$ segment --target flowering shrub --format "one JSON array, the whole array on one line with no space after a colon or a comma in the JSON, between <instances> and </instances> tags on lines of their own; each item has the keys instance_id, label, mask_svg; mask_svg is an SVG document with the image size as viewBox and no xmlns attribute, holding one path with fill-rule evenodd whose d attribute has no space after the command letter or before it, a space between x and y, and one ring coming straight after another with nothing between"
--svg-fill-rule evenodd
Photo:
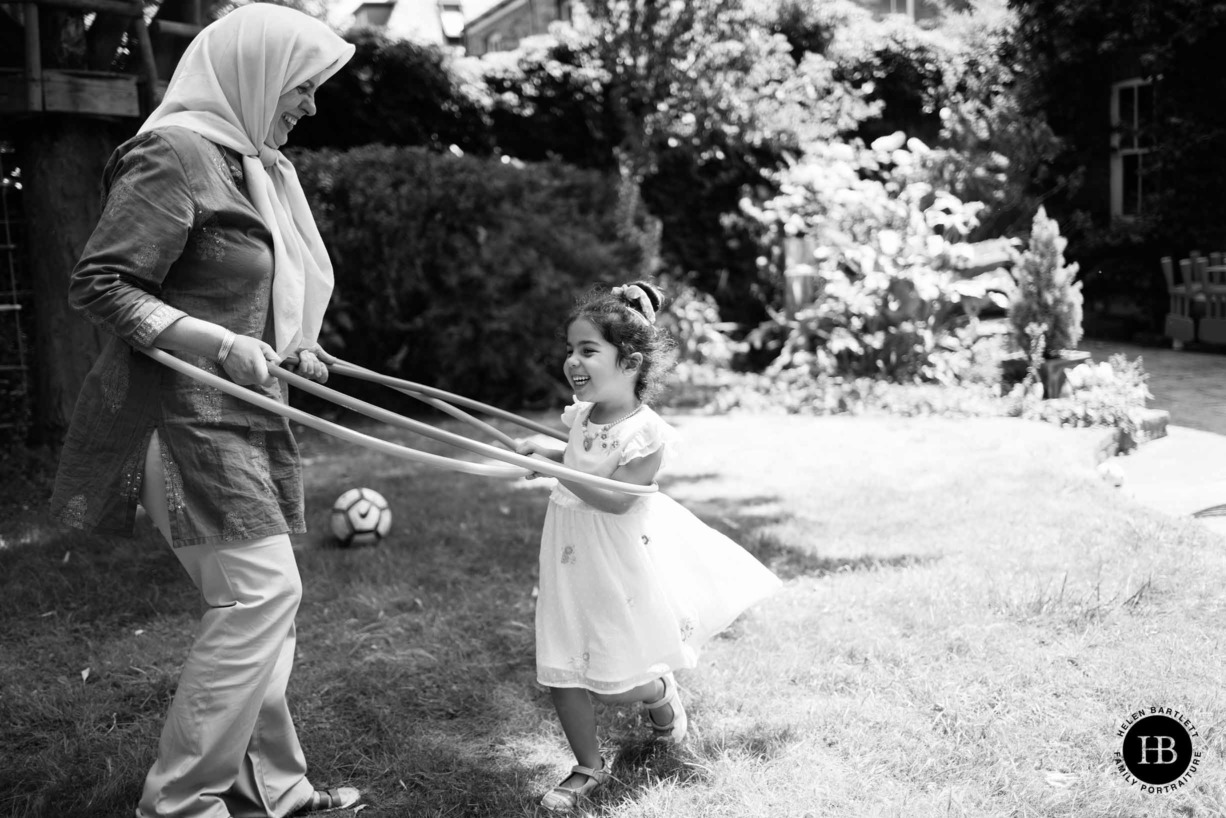
<instances>
[{"instance_id":1,"label":"flowering shrub","mask_svg":"<svg viewBox=\"0 0 1226 818\"><path fill-rule=\"evenodd\" d=\"M1082 364L1067 371L1067 382L1071 388L1067 397L1044 400L1023 397L1015 403L1011 413L1029 419L1043 420L1065 426L1079 427L1100 426L1118 428L1124 433L1123 440L1135 442L1137 430L1136 411L1143 408L1152 396L1146 383L1148 376L1143 370L1141 357L1130 362L1123 354L1115 354L1107 362Z\"/></svg>"},{"instance_id":2,"label":"flowering shrub","mask_svg":"<svg viewBox=\"0 0 1226 818\"><path fill-rule=\"evenodd\" d=\"M1010 416L1074 427L1099 427L1119 429L1120 451L1127 451L1141 440L1138 434L1138 410L1143 409L1150 396L1140 358L1130 362L1122 355L1114 355L1108 362L1081 365L1069 371L1069 383L1074 385L1069 397L1044 401L1032 382L1022 383L1003 395L1000 384L966 381L953 384L927 384L895 383L867 377L851 378L820 374L816 376L797 368L783 370L775 375L727 373L709 407L714 412L737 411L818 415L883 413L901 416L980 417Z\"/></svg>"},{"instance_id":3,"label":"flowering shrub","mask_svg":"<svg viewBox=\"0 0 1226 818\"><path fill-rule=\"evenodd\" d=\"M776 375L742 374L728 377L710 407L715 412L745 411L749 412L823 415L884 413L902 416L987 417L1007 415L1007 406L995 388L985 384L944 385L895 383L868 377L850 378L826 375L814 376L792 368Z\"/></svg>"},{"instance_id":4,"label":"flowering shrub","mask_svg":"<svg viewBox=\"0 0 1226 818\"><path fill-rule=\"evenodd\" d=\"M659 283L666 295L667 302L658 319L658 325L667 330L677 343L678 365L707 365L723 368L730 366L734 355L740 347L729 335L736 325L721 321L718 307L713 297L687 284L677 284L662 276Z\"/></svg>"},{"instance_id":5,"label":"flowering shrub","mask_svg":"<svg viewBox=\"0 0 1226 818\"><path fill-rule=\"evenodd\" d=\"M965 203L927 182L924 161L929 149L921 142L896 132L865 147L859 143L819 143L811 146L803 159L780 175L780 194L759 210L746 200L742 205L781 236L810 236L816 248L807 263L823 283L813 303L801 306L792 319L779 316L753 338L761 343L786 330L771 372L797 367L816 374L878 377L901 382L947 379L951 373L939 371L934 359L940 354L974 339L974 331L960 336L957 331L973 324L984 304L1004 302L979 279L965 279L956 272L964 238L975 226L979 203Z\"/></svg>"}]
</instances>

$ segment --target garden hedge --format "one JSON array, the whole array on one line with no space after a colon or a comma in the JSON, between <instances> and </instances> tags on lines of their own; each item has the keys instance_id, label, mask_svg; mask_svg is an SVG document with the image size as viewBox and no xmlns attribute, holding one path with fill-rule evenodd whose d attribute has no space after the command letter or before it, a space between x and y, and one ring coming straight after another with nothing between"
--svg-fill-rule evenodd
<instances>
[{"instance_id":1,"label":"garden hedge","mask_svg":"<svg viewBox=\"0 0 1226 818\"><path fill-rule=\"evenodd\" d=\"M614 181L602 173L551 162L529 164L430 152L421 148L366 146L349 151L298 152L294 161L335 266L336 286L321 338L325 348L353 363L512 409L555 404L566 397L560 374L564 343L559 332L576 294L595 283L624 280L638 261L636 248L618 238L614 219L616 190ZM343 384L347 393L364 394L361 384ZM382 405L396 404L383 390L377 398Z\"/></svg>"}]
</instances>

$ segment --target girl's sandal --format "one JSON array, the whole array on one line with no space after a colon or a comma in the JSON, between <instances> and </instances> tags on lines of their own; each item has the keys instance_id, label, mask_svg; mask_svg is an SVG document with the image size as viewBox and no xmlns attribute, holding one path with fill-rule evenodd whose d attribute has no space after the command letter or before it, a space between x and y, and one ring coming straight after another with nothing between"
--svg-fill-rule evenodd
<instances>
[{"instance_id":1,"label":"girl's sandal","mask_svg":"<svg viewBox=\"0 0 1226 818\"><path fill-rule=\"evenodd\" d=\"M295 812L295 816L350 807L358 803L362 799L359 790L351 787L341 787L320 791L314 791L306 803Z\"/></svg>"},{"instance_id":2,"label":"girl's sandal","mask_svg":"<svg viewBox=\"0 0 1226 818\"><path fill-rule=\"evenodd\" d=\"M554 812L569 812L577 808L582 801L590 797L593 792L606 782L611 775L602 758L600 769L595 769L580 765L572 767L572 774L586 775L587 779L579 788L572 788L564 787L561 783L543 796L540 803L547 810Z\"/></svg>"},{"instance_id":3,"label":"girl's sandal","mask_svg":"<svg viewBox=\"0 0 1226 818\"><path fill-rule=\"evenodd\" d=\"M688 719L679 696L679 688L672 671L660 678L664 686L664 692L658 701L643 704L647 711L647 718L652 727L656 740L666 744L679 745L686 737L688 730ZM673 714L672 719L666 724L659 724L652 716L652 711L670 705Z\"/></svg>"}]
</instances>

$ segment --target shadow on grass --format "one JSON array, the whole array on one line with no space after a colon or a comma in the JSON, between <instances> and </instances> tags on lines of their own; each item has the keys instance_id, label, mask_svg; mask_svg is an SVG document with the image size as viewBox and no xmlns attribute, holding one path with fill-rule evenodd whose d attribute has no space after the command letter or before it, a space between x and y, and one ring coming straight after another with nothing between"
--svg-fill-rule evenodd
<instances>
[{"instance_id":1,"label":"shadow on grass","mask_svg":"<svg viewBox=\"0 0 1226 818\"><path fill-rule=\"evenodd\" d=\"M152 528L142 529L134 539L101 536L69 529L45 519L37 527L41 535L33 542L0 551L0 573L4 595L0 596L0 622L29 621L18 634L7 634L5 638L24 635L41 629L39 620L52 620L44 624L62 627L67 619L76 629L104 628L145 623L169 613L190 610L198 598L177 560Z\"/></svg>"},{"instance_id":2,"label":"shadow on grass","mask_svg":"<svg viewBox=\"0 0 1226 818\"><path fill-rule=\"evenodd\" d=\"M824 576L832 574L889 569L903 569L933 563L940 557L905 554L885 557L866 554L853 557L826 557L806 552L782 542L776 537L768 534L758 533L743 547L782 579L786 580L804 576Z\"/></svg>"},{"instance_id":3,"label":"shadow on grass","mask_svg":"<svg viewBox=\"0 0 1226 818\"><path fill-rule=\"evenodd\" d=\"M300 655L291 684L290 700L315 783L326 786L352 783L366 791L371 817L418 814L535 815L537 799L572 762L547 696L535 685L533 613L539 539L548 493L515 481L483 480L365 458L306 436L316 463L306 473L308 523L314 532L326 531L328 509L338 493L354 485L369 485L387 496L396 517L391 537L375 548L343 550L323 547L326 535L312 534L298 554L305 590L298 631ZM106 539L47 525L34 543L0 551L0 687L22 695L0 697L0 746L10 763L0 764L0 813L18 816L129 815L156 747L158 733L200 611L198 596L171 552L149 528L136 540ZM786 541L772 530L791 521L781 500L766 493L733 499L708 495L687 504L705 522L736 540L784 579L916 565L925 561L915 556L822 556L820 531L803 527ZM615 730L614 783L600 799L601 808L637 799L662 782L694 786L708 781L710 758L722 754L769 758L795 739L785 731L763 728L697 741L690 748L671 752L644 740L642 724ZM718 475L682 475L669 485L700 483Z\"/></svg>"},{"instance_id":4,"label":"shadow on grass","mask_svg":"<svg viewBox=\"0 0 1226 818\"><path fill-rule=\"evenodd\" d=\"M787 580L805 576L818 577L832 574L889 569L902 569L931 563L940 558L932 555L896 554L885 556L865 553L853 556L823 556L820 550L821 523L810 523L802 529L812 538L805 544L787 542L771 530L794 519L791 515L780 513L781 499L768 495L755 495L734 499L709 498L684 504L705 523L739 544L782 579ZM673 482L701 481L709 475L699 475Z\"/></svg>"},{"instance_id":5,"label":"shadow on grass","mask_svg":"<svg viewBox=\"0 0 1226 818\"><path fill-rule=\"evenodd\" d=\"M752 759L756 761L767 762L783 756L790 746L802 740L797 731L790 727L756 725L746 730L710 737L701 737L694 750L705 757L716 757L724 755L733 755Z\"/></svg>"}]
</instances>

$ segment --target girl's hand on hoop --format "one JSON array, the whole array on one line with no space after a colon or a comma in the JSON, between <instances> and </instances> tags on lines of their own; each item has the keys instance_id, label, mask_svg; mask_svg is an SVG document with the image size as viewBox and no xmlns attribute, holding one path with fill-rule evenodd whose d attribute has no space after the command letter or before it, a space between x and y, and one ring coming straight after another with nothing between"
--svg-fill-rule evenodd
<instances>
[{"instance_id":1,"label":"girl's hand on hoop","mask_svg":"<svg viewBox=\"0 0 1226 818\"><path fill-rule=\"evenodd\" d=\"M270 345L258 339L243 335L237 335L222 364L223 369L235 383L242 385L251 385L272 386L276 381L267 367L271 364L279 364L281 359Z\"/></svg>"},{"instance_id":2,"label":"girl's hand on hoop","mask_svg":"<svg viewBox=\"0 0 1226 818\"><path fill-rule=\"evenodd\" d=\"M515 452L520 455L529 456L539 455L543 454L543 449L536 441L529 439L521 439L516 441ZM537 472L533 471L525 476L525 479L535 479L542 476Z\"/></svg>"}]
</instances>

